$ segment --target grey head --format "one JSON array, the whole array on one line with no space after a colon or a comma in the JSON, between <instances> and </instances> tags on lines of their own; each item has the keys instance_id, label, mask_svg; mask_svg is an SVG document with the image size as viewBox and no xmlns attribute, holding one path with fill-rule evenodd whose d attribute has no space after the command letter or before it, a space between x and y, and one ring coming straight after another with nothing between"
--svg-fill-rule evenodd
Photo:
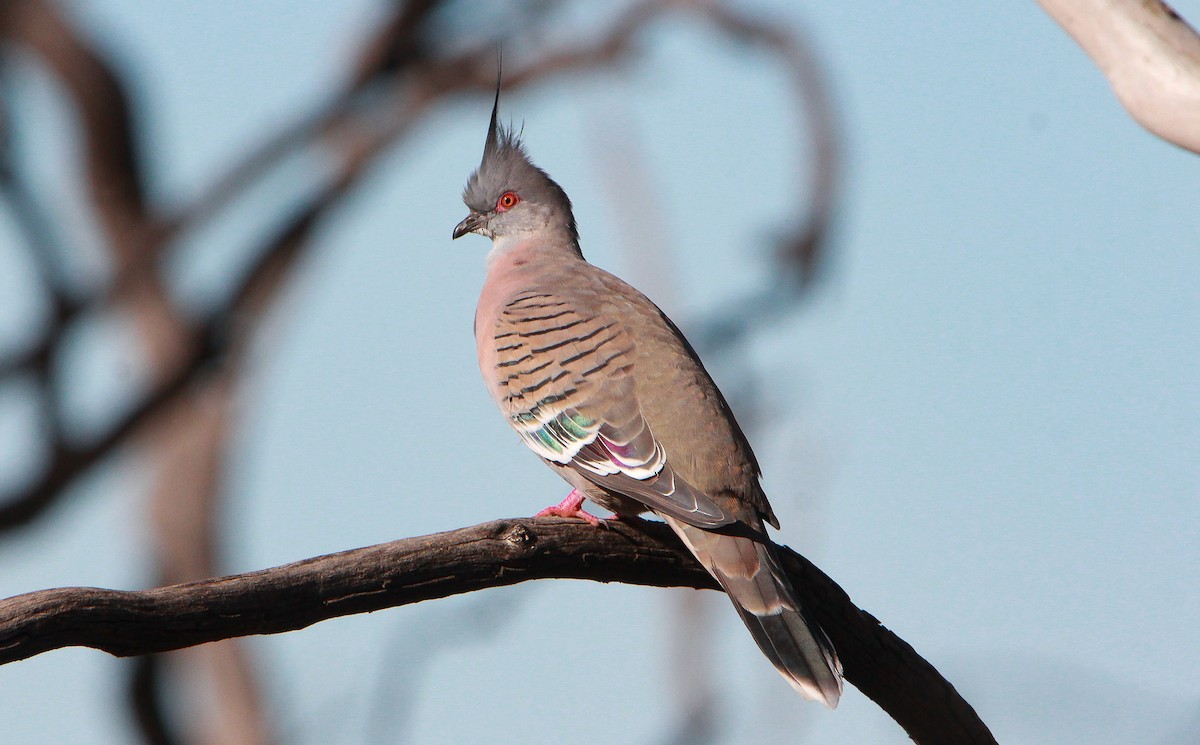
<instances>
[{"instance_id":1,"label":"grey head","mask_svg":"<svg viewBox=\"0 0 1200 745\"><path fill-rule=\"evenodd\" d=\"M498 110L500 87L498 83L483 155L480 165L470 177L463 193L463 200L471 213L453 229L452 238L456 239L468 233L477 233L493 239L522 233L543 232L549 237L564 239L578 253L578 234L569 198L558 184L529 160L519 136L511 129L498 123Z\"/></svg>"}]
</instances>

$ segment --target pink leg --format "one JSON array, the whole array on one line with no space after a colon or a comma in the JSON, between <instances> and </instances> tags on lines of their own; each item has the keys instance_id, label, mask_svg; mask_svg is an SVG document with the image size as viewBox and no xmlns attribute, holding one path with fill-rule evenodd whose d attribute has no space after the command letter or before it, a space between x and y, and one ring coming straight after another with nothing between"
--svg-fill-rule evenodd
<instances>
[{"instance_id":1,"label":"pink leg","mask_svg":"<svg viewBox=\"0 0 1200 745\"><path fill-rule=\"evenodd\" d=\"M548 507L535 514L535 518L551 516L570 518L574 517L583 519L594 527L599 527L601 523L600 519L588 513L581 507L585 498L583 494L574 488L564 500L557 505Z\"/></svg>"}]
</instances>

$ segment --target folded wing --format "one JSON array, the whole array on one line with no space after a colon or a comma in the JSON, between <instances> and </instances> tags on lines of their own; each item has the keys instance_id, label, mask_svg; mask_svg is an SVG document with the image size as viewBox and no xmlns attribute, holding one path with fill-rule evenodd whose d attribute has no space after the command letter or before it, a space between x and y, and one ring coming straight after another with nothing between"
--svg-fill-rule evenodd
<instances>
[{"instance_id":1,"label":"folded wing","mask_svg":"<svg viewBox=\"0 0 1200 745\"><path fill-rule=\"evenodd\" d=\"M735 518L685 481L671 467L668 456L643 418L633 375L634 340L621 325L582 310L554 293L527 292L517 296L503 309L494 331L497 354L496 398L527 445L545 459L572 468L593 484L644 503L648 508L698 527L712 528L732 523Z\"/></svg>"}]
</instances>

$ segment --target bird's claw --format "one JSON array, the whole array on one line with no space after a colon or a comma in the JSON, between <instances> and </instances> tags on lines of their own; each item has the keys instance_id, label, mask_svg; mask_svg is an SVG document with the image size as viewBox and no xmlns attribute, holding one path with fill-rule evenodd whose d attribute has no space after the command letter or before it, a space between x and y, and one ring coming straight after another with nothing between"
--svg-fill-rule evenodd
<instances>
[{"instance_id":1,"label":"bird's claw","mask_svg":"<svg viewBox=\"0 0 1200 745\"><path fill-rule=\"evenodd\" d=\"M602 523L601 519L587 512L581 507L585 497L577 489L573 489L563 501L556 505L548 507L535 514L533 518L549 517L580 518L594 527L600 527Z\"/></svg>"}]
</instances>

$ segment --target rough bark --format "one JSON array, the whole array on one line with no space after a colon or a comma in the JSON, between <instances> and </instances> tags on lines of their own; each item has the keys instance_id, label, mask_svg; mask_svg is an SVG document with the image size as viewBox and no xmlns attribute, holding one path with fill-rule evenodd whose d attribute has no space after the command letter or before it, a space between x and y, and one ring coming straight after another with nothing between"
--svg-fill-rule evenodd
<instances>
[{"instance_id":1,"label":"rough bark","mask_svg":"<svg viewBox=\"0 0 1200 745\"><path fill-rule=\"evenodd\" d=\"M232 637L293 631L323 620L537 579L565 578L655 586L716 589L714 582L663 524L611 522L601 531L575 520L510 519L318 557L246 574L140 591L70 588L38 591L0 601L0 663L7 663L66 646L89 646L121 657L159 652ZM867 611L860 610L835 582L800 555L784 549L784 563L803 601L811 608L839 651L848 680L893 717L921 745L996 742L973 709L929 663Z\"/></svg>"}]
</instances>

